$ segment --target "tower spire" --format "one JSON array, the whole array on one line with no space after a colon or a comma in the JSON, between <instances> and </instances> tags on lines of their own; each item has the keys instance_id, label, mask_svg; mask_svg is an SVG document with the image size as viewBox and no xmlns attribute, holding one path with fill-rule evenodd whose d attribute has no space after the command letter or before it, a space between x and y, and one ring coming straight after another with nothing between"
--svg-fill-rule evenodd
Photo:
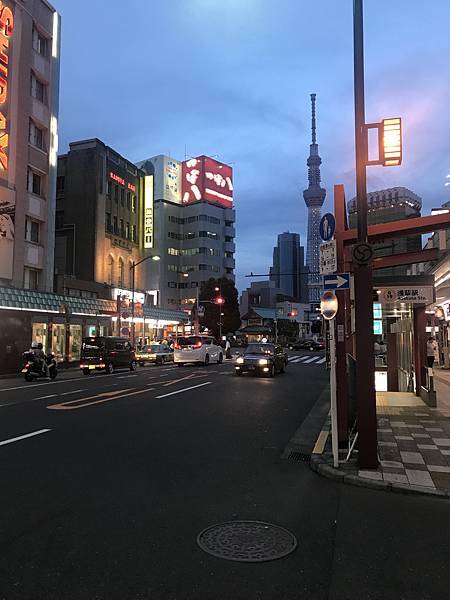
<instances>
[{"instance_id":1,"label":"tower spire","mask_svg":"<svg viewBox=\"0 0 450 600\"><path fill-rule=\"evenodd\" d=\"M314 93L310 94L311 101L312 121L312 145L316 144L316 114L315 109L316 95L317 94Z\"/></svg>"}]
</instances>

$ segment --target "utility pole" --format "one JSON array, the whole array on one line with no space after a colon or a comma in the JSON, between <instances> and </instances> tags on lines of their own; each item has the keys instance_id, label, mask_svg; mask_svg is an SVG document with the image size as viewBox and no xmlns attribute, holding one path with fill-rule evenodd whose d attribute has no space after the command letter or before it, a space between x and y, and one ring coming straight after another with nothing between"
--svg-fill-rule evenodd
<instances>
[{"instance_id":1,"label":"utility pole","mask_svg":"<svg viewBox=\"0 0 450 600\"><path fill-rule=\"evenodd\" d=\"M377 445L376 399L374 373L373 314L373 291L372 268L370 260L362 264L354 262L355 308L357 325L355 334L356 348L356 386L358 425L358 465L368 468L376 468L378 464ZM356 168L357 223L358 244L368 245L367 229L367 209L366 164L368 159L367 142L367 134L365 124L364 73L363 6L363 0L353 0L354 73L355 142Z\"/></svg>"}]
</instances>

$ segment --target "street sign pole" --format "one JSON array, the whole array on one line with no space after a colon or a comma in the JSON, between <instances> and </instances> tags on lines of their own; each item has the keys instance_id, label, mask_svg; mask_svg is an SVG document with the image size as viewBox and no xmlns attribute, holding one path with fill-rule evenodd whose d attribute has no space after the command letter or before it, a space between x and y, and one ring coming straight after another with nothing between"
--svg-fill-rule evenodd
<instances>
[{"instance_id":1,"label":"street sign pole","mask_svg":"<svg viewBox=\"0 0 450 600\"><path fill-rule=\"evenodd\" d=\"M332 444L333 461L333 465L336 469L339 463L338 450L338 431L337 414L336 391L336 356L335 323L335 318L333 318L329 321L330 343L330 389L331 411Z\"/></svg>"}]
</instances>

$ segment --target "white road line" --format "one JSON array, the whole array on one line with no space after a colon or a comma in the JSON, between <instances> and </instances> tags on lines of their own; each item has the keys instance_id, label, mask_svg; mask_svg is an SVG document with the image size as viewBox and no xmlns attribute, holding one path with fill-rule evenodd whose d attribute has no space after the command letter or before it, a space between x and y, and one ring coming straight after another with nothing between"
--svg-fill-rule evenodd
<instances>
[{"instance_id":1,"label":"white road line","mask_svg":"<svg viewBox=\"0 0 450 600\"><path fill-rule=\"evenodd\" d=\"M317 360L317 364L323 364L326 360L325 356L324 358L323 358L318 361Z\"/></svg>"},{"instance_id":2,"label":"white road line","mask_svg":"<svg viewBox=\"0 0 450 600\"><path fill-rule=\"evenodd\" d=\"M192 386L178 390L162 395L156 397L156 399L160 399L177 394L182 393L183 393L190 390L208 385L212 383L213 382L204 382L204 383L193 386Z\"/></svg>"},{"instance_id":3,"label":"white road line","mask_svg":"<svg viewBox=\"0 0 450 600\"><path fill-rule=\"evenodd\" d=\"M125 376L121 376L117 377L117 379L134 378L139 376L137 375L127 375Z\"/></svg>"},{"instance_id":4,"label":"white road line","mask_svg":"<svg viewBox=\"0 0 450 600\"><path fill-rule=\"evenodd\" d=\"M306 364L311 363L316 361L319 357L316 356L311 358L310 359L303 362L303 364Z\"/></svg>"},{"instance_id":5,"label":"white road line","mask_svg":"<svg viewBox=\"0 0 450 600\"><path fill-rule=\"evenodd\" d=\"M51 394L53 395L48 395L40 397L34 398L31 400L42 400L51 398L56 397L57 397L57 394Z\"/></svg>"},{"instance_id":6,"label":"white road line","mask_svg":"<svg viewBox=\"0 0 450 600\"><path fill-rule=\"evenodd\" d=\"M24 439L42 434L51 431L51 429L41 429L43 430L38 430L34 432L13 438L8 439L3 441L0 441L0 446L12 443Z\"/></svg>"},{"instance_id":7,"label":"white road line","mask_svg":"<svg viewBox=\"0 0 450 600\"><path fill-rule=\"evenodd\" d=\"M83 392L88 390L86 389L79 389L77 390L71 391L60 394L59 396L64 396L73 394ZM56 395L57 394L53 395L56 396Z\"/></svg>"}]
</instances>

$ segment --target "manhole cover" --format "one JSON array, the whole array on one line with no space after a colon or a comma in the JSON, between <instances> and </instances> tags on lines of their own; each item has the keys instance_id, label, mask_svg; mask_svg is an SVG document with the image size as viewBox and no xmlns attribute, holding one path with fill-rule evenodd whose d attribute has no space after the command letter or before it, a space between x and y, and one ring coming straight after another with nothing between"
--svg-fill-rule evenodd
<instances>
[{"instance_id":1,"label":"manhole cover","mask_svg":"<svg viewBox=\"0 0 450 600\"><path fill-rule=\"evenodd\" d=\"M279 526L259 521L233 521L211 526L202 531L197 538L197 542L201 549L214 556L229 560L244 562L263 562L278 559L285 556L294 551L297 546L297 539L292 533Z\"/></svg>"}]
</instances>

